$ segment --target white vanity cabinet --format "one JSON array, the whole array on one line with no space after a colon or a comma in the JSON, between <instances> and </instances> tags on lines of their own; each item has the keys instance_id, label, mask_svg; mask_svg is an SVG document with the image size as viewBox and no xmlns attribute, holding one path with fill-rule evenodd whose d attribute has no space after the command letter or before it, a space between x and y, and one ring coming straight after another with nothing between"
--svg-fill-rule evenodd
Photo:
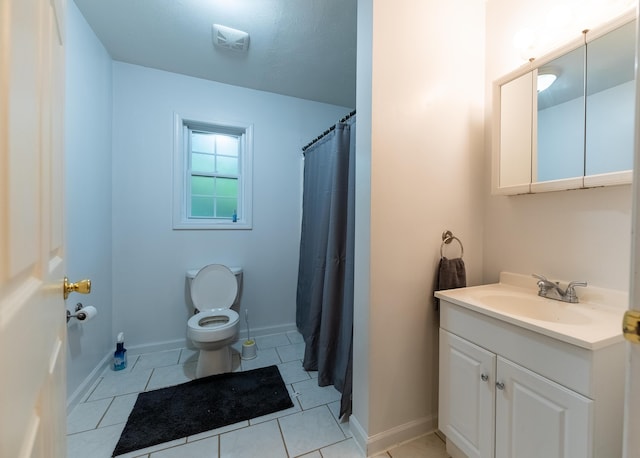
<instances>
[{"instance_id":1,"label":"white vanity cabinet","mask_svg":"<svg viewBox=\"0 0 640 458\"><path fill-rule=\"evenodd\" d=\"M447 437L447 450L453 457L544 458L608 458L621 456L622 426L622 403L624 387L624 352L622 343L616 343L597 348L585 348L538 333L458 305L441 297L441 313L439 363L439 428Z\"/></svg>"},{"instance_id":2,"label":"white vanity cabinet","mask_svg":"<svg viewBox=\"0 0 640 458\"><path fill-rule=\"evenodd\" d=\"M439 342L439 429L470 458L477 458L494 456L495 417L495 405L496 355L466 340L440 329Z\"/></svg>"},{"instance_id":3,"label":"white vanity cabinet","mask_svg":"<svg viewBox=\"0 0 640 458\"><path fill-rule=\"evenodd\" d=\"M593 401L577 393L505 359L498 357L497 375L496 418L496 457L504 458L513 457L531 458L540 457L556 458L565 457L592 457L590 433L593 416Z\"/></svg>"}]
</instances>

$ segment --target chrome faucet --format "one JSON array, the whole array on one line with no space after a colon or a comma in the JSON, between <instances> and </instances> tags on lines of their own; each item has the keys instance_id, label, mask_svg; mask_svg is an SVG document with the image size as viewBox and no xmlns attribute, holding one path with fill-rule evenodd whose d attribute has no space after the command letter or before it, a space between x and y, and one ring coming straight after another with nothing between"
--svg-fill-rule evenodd
<instances>
[{"instance_id":1,"label":"chrome faucet","mask_svg":"<svg viewBox=\"0 0 640 458\"><path fill-rule=\"evenodd\" d=\"M558 282L552 282L542 275L532 274L532 276L538 279L537 285L539 289L538 294L539 296L565 302L578 303L579 301L575 291L576 286L586 287L588 282L578 281L571 281L564 290L560 287Z\"/></svg>"}]
</instances>

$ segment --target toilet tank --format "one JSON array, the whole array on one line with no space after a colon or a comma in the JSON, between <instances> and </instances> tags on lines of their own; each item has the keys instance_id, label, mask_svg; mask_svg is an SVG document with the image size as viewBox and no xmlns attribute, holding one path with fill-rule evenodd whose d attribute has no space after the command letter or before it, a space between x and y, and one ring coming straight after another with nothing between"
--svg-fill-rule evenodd
<instances>
[{"instance_id":1,"label":"toilet tank","mask_svg":"<svg viewBox=\"0 0 640 458\"><path fill-rule=\"evenodd\" d=\"M232 307L236 307L238 305L241 295L243 275L243 269L240 267L231 266L227 266L234 274L238 283L238 291L234 302ZM192 281L200 269L196 268L187 270L186 276L188 285L190 291Z\"/></svg>"}]
</instances>

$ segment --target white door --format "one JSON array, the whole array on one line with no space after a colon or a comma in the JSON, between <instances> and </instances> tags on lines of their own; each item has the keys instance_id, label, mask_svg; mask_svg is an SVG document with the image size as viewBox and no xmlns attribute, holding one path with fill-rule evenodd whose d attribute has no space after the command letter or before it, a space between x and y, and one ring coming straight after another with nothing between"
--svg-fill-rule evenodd
<instances>
[{"instance_id":1,"label":"white door","mask_svg":"<svg viewBox=\"0 0 640 458\"><path fill-rule=\"evenodd\" d=\"M593 456L592 426L593 422L593 401L545 378L498 356L497 360L496 429L496 458L588 458Z\"/></svg>"},{"instance_id":2,"label":"white door","mask_svg":"<svg viewBox=\"0 0 640 458\"><path fill-rule=\"evenodd\" d=\"M628 343L628 358L626 388L625 425L623 451L623 458L640 458L640 344L634 344ZM640 311L640 180L640 80L636 67L636 106L635 129L635 149L633 191L633 202L631 264L630 308ZM640 62L640 34L637 33L636 62Z\"/></svg>"},{"instance_id":3,"label":"white door","mask_svg":"<svg viewBox=\"0 0 640 458\"><path fill-rule=\"evenodd\" d=\"M64 0L1 0L0 5L0 458L49 457L66 457L65 433L66 429L65 356L66 323L62 287L64 272L62 185L64 72Z\"/></svg>"},{"instance_id":4,"label":"white door","mask_svg":"<svg viewBox=\"0 0 640 458\"><path fill-rule=\"evenodd\" d=\"M439 428L468 458L481 458L494 457L494 419L496 355L472 343L458 337L440 328L439 359Z\"/></svg>"}]
</instances>

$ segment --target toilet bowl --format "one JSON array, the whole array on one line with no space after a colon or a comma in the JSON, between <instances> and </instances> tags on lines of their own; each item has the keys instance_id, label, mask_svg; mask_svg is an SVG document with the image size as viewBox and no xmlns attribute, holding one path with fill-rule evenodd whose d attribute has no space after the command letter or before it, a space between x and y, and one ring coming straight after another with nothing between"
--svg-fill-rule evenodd
<instances>
[{"instance_id":1,"label":"toilet bowl","mask_svg":"<svg viewBox=\"0 0 640 458\"><path fill-rule=\"evenodd\" d=\"M187 272L190 294L197 313L187 321L187 337L199 351L196 373L196 378L222 373L230 372L232 368L231 352L229 346L238 338L239 322L239 316L231 307L238 298L240 269L236 268L232 269L220 264L210 264L200 269Z\"/></svg>"}]
</instances>

